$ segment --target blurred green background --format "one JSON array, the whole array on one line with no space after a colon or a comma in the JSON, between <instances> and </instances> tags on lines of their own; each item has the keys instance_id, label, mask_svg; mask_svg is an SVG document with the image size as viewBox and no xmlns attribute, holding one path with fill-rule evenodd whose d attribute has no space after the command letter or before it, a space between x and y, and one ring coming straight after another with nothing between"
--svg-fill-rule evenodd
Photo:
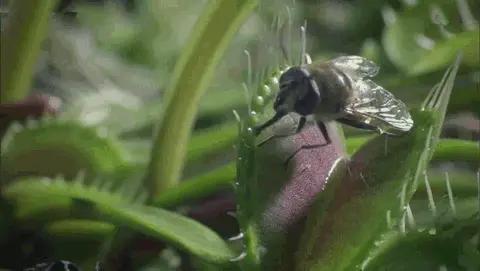
<instances>
[{"instance_id":1,"label":"blurred green background","mask_svg":"<svg viewBox=\"0 0 480 271\"><path fill-rule=\"evenodd\" d=\"M33 129L15 137L15 127L5 134L13 119L24 121L23 117L4 109L0 129L5 136L2 142L2 186L21 176L61 176L67 180L76 177L80 168L89 183L98 176L114 181L113 188L126 182L139 183L149 162L153 139L164 104L166 90L171 82L175 66L197 20L208 0L119 0L113 1L73 0L60 1L49 24L39 57L35 61L33 82L29 91L31 95L43 94L58 97L61 102L49 100L58 118L78 125L57 123L50 120L29 120ZM314 61L326 60L342 55L362 55L382 66L376 81L412 108L418 108L432 86L437 82L460 50L464 56L452 95L441 137L468 140L473 145L480 140L480 73L479 38L480 2L475 0L364 0L286 0L281 1L260 1L258 8L248 17L230 43L200 104L181 179L186 181L209 182L211 186L185 188L158 199L159 205L178 208L185 213L209 199L231 197L230 181L234 176L234 167L230 164L235 158L234 142L238 131L232 110L246 111L245 93L242 85L247 75L247 61L244 50L249 49L254 67L262 67L281 58L279 50L272 51L271 47L279 46L278 32L275 28L275 20L292 21L292 34L284 37L285 46L294 51L299 48L301 24L307 22L307 51ZM7 252L0 255L0 267L9 267L35 263L62 254L62 248L75 243L85 253L91 246L98 247L97 241L112 232L111 224L93 225L97 232L89 232L82 236L61 236L63 227L41 222L43 232L39 233L28 224L12 224L5 214L2 218L0 250ZM143 266L141 270L175 270L183 261L185 270L197 265L207 270L207 265L194 261L185 267L184 259L172 250L163 250L161 258L148 263L142 249L129 253L133 266ZM478 168L478 149L473 148L467 161L451 161L449 154L432 164L431 171L439 176L446 170L460 179L473 179ZM223 217L203 221L225 237L236 232L235 221ZM0 1L2 29L9 18L8 1ZM364 131L344 126L347 138L364 135ZM86 266L91 266L92 259L76 255L71 258L87 262ZM2 213L6 214L9 209L2 206ZM93 244L82 239L92 238Z\"/></svg>"}]
</instances>

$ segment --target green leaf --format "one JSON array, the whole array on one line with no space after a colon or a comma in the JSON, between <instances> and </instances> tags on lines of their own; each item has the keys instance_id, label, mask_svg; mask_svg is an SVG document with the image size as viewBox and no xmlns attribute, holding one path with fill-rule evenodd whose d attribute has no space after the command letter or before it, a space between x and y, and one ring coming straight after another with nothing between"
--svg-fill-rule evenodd
<instances>
[{"instance_id":1,"label":"green leaf","mask_svg":"<svg viewBox=\"0 0 480 271\"><path fill-rule=\"evenodd\" d=\"M171 207L208 196L220 190L232 187L233 181L235 178L235 172L236 172L234 163L231 163L219 168L205 174L182 181L178 186L168 189L157 198L154 202L154 206Z\"/></svg>"},{"instance_id":2,"label":"green leaf","mask_svg":"<svg viewBox=\"0 0 480 271\"><path fill-rule=\"evenodd\" d=\"M66 259L79 265L84 270L93 270L96 264L99 260L98 256L103 244L114 232L115 228L113 224L98 221L82 219L66 219L52 222L46 225L41 232L43 236L51 248L49 252L50 257L57 259Z\"/></svg>"},{"instance_id":3,"label":"green leaf","mask_svg":"<svg viewBox=\"0 0 480 271\"><path fill-rule=\"evenodd\" d=\"M478 67L478 29L465 32L460 32L462 27L458 25L459 17L457 7L453 1L434 1L426 0L397 14L397 19L392 23L386 25L383 32L382 41L386 53L389 59L400 69L408 74L416 75L438 70L445 67L454 60L456 55L461 51L465 51L464 63L474 67ZM432 21L433 11L442 12L445 19L449 24L442 27ZM445 31L454 32L446 35Z\"/></svg>"},{"instance_id":4,"label":"green leaf","mask_svg":"<svg viewBox=\"0 0 480 271\"><path fill-rule=\"evenodd\" d=\"M467 170L442 171L433 169L428 171L426 177L428 180L430 188L433 193L434 197L438 199L443 198L448 194L446 183L446 173L448 174L450 181L452 189L456 196L463 198L476 196L480 188L477 188L477 185L475 173ZM426 199L428 196L427 191L427 187L424 185L419 185L419 186L415 194L415 199Z\"/></svg>"},{"instance_id":5,"label":"green leaf","mask_svg":"<svg viewBox=\"0 0 480 271\"><path fill-rule=\"evenodd\" d=\"M66 182L60 179L55 180L34 178L23 178L4 188L2 192L4 197L15 204L17 210L25 209L24 205L31 205L34 201L41 202L47 199L51 202L60 202L68 200L72 208L79 204L85 207L90 218L98 217L107 222L112 223L116 226L125 227L171 244L207 261L219 263L226 263L234 256L226 243L215 233L206 227L193 220L169 211L132 202L132 191L126 191L122 194L118 192L114 193L99 189L95 186L85 186L80 181L72 182Z\"/></svg>"},{"instance_id":6,"label":"green leaf","mask_svg":"<svg viewBox=\"0 0 480 271\"><path fill-rule=\"evenodd\" d=\"M436 161L463 161L470 162L474 165L480 163L480 146L475 141L471 141L458 139L440 139L433 155L432 159Z\"/></svg>"},{"instance_id":7,"label":"green leaf","mask_svg":"<svg viewBox=\"0 0 480 271\"><path fill-rule=\"evenodd\" d=\"M65 238L72 239L77 238L81 240L101 240L103 241L105 237L113 233L115 228L112 224L99 221L92 220L78 219L67 219L65 220L60 220L52 222L45 226L44 232L48 235L53 236L57 238Z\"/></svg>"},{"instance_id":8,"label":"green leaf","mask_svg":"<svg viewBox=\"0 0 480 271\"><path fill-rule=\"evenodd\" d=\"M194 132L188 144L186 157L187 163L194 163L203 161L210 156L231 151L233 150L233 146L236 139L238 130L236 123L228 123L217 125ZM130 139L123 142L134 158L132 160L139 164L146 164L151 146L151 141L144 139L137 140L135 139Z\"/></svg>"},{"instance_id":9,"label":"green leaf","mask_svg":"<svg viewBox=\"0 0 480 271\"><path fill-rule=\"evenodd\" d=\"M236 171L232 162L224 166L206 173L181 182L178 186L167 190L158 197L155 201L155 205L163 207L169 207L178 205L186 202L204 197L226 188L230 187L234 180ZM440 139L433 154L432 161L438 161L469 162L473 165L477 165L480 158L480 146L474 141L458 139ZM359 136L346 139L347 152L352 156L357 151L373 137L371 136ZM473 177L463 176L466 174L461 174L456 178L451 178L458 181L462 184L452 183L453 186L459 186L464 187L462 191L473 193L472 186L474 182ZM432 188L437 187L444 186L444 184L438 184L443 176L434 176L432 179ZM423 185L418 188L423 190Z\"/></svg>"},{"instance_id":10,"label":"green leaf","mask_svg":"<svg viewBox=\"0 0 480 271\"><path fill-rule=\"evenodd\" d=\"M56 0L35 1L25 0L17 0L15 1L10 1L10 13L4 29L1 33L1 57L0 68L1 74L0 78L1 84L1 92L0 99L2 103L13 102L20 100L26 96L29 92L36 62L40 51L42 42L45 37L48 27L51 14L56 5Z\"/></svg>"},{"instance_id":11,"label":"green leaf","mask_svg":"<svg viewBox=\"0 0 480 271\"><path fill-rule=\"evenodd\" d=\"M454 64L448 69L440 83L434 87L425 102L422 110L414 112L413 116L415 124L413 130L400 137L377 136L356 152L348 166L350 173L335 190L331 201L324 201L320 199L310 213L306 225L297 259L297 270L352 270L357 268L365 258L380 233L386 231L389 225L385 217L390 216L393 220L402 216L409 201L415 192L420 178L427 167L437 142L460 60L458 57Z\"/></svg>"},{"instance_id":12,"label":"green leaf","mask_svg":"<svg viewBox=\"0 0 480 271\"><path fill-rule=\"evenodd\" d=\"M120 226L124 226L158 239L163 240L192 254L208 261L219 263L227 263L234 255L225 242L216 233L192 219L159 208L144 206L136 206L128 208L117 208L114 206L106 206L102 209L102 213L109 219Z\"/></svg>"},{"instance_id":13,"label":"green leaf","mask_svg":"<svg viewBox=\"0 0 480 271\"><path fill-rule=\"evenodd\" d=\"M234 90L211 91L202 97L199 105L197 121L203 121L213 119L218 119L223 120L227 116L232 117L234 116L230 116L231 110L244 107L244 97L243 92L239 89L232 89ZM158 120L159 115L162 114L162 104L160 99L146 102L141 109L135 111L131 110L128 111L129 115L133 121L124 121L121 123L121 127L117 127L114 130L119 132L123 138L129 139L141 136L150 138L154 130L153 126ZM217 101L223 101L220 103Z\"/></svg>"},{"instance_id":14,"label":"green leaf","mask_svg":"<svg viewBox=\"0 0 480 271\"><path fill-rule=\"evenodd\" d=\"M386 53L389 58L396 66L404 71L408 71L413 64L425 54L427 53L427 50L419 46L415 41L415 34L423 33L426 29L426 25L423 21L421 16L412 16L404 15L398 19L392 24L386 26L383 33L382 42Z\"/></svg>"},{"instance_id":15,"label":"green leaf","mask_svg":"<svg viewBox=\"0 0 480 271\"><path fill-rule=\"evenodd\" d=\"M362 270L390 270L394 271L401 270L436 270L442 266L447 270L478 270L480 267L480 251L476 247L475 234L478 234L478 223L480 223L478 217L471 217L463 221L456 221L452 223L453 225L438 225L436 231L412 231L405 234L397 231L392 231L386 234L378 241L368 260L362 264Z\"/></svg>"},{"instance_id":16,"label":"green leaf","mask_svg":"<svg viewBox=\"0 0 480 271\"><path fill-rule=\"evenodd\" d=\"M431 202L424 199L414 199L409 204L412 211L408 219L408 225L403 226L404 231L394 229L381 236L376 242L368 257L362 264L362 270L403 270L432 270L444 265L448 270L477 270L480 266L480 253L478 236L480 232L478 226L480 222L480 202L476 195L453 199L455 209L452 209L452 201L442 196L436 189L432 189L434 197L435 211L432 210ZM458 195L458 189L453 189L453 194ZM457 178L452 178L452 183L458 182ZM407 223L403 220L399 223Z\"/></svg>"},{"instance_id":17,"label":"green leaf","mask_svg":"<svg viewBox=\"0 0 480 271\"><path fill-rule=\"evenodd\" d=\"M229 149L233 150L233 146L237 137L238 132L237 123L226 123L228 124L219 125L197 132L193 135L191 139L188 143L187 156L187 161L197 161L201 159L205 159L206 155L217 153Z\"/></svg>"},{"instance_id":18,"label":"green leaf","mask_svg":"<svg viewBox=\"0 0 480 271\"><path fill-rule=\"evenodd\" d=\"M183 181L176 187L167 190L158 197L155 201L155 206L168 207L175 206L210 195L223 189L229 188L234 183L236 170L233 162L227 165L198 176ZM475 165L478 164L480 153L480 147L476 142L472 141L457 139L440 139L435 149L432 159L434 161L462 161L471 162ZM456 181L451 183L455 187L468 194L475 193L474 177L464 174L454 172L452 179ZM346 140L346 145L349 154L353 154L372 138L372 136L351 137ZM432 189L444 189L444 185L443 181L444 175L440 176L434 175L431 179L431 183ZM420 185L419 190L423 191L424 187Z\"/></svg>"},{"instance_id":19,"label":"green leaf","mask_svg":"<svg viewBox=\"0 0 480 271\"><path fill-rule=\"evenodd\" d=\"M438 142L433 155L432 160L439 161L461 161L470 162L475 165L480 161L480 146L474 141L458 139L448 138L441 138ZM356 137L347 138L346 142L348 153L353 154L357 151L373 137L371 136L356 136Z\"/></svg>"},{"instance_id":20,"label":"green leaf","mask_svg":"<svg viewBox=\"0 0 480 271\"><path fill-rule=\"evenodd\" d=\"M230 114L232 109L238 109L244 106L244 92L240 89L231 89L233 90L219 91L211 91L206 94L201 100L198 114L200 118L206 118L221 115L226 113Z\"/></svg>"},{"instance_id":21,"label":"green leaf","mask_svg":"<svg viewBox=\"0 0 480 271\"><path fill-rule=\"evenodd\" d=\"M149 170L146 180L147 184L150 188L150 192L153 197L157 196L166 188L174 186L178 181L183 165L186 152L186 144L189 138L192 125L196 115L199 101L209 84L217 65L229 42L233 37L240 25L256 5L257 1L253 0L221 0L210 2L192 30L192 35L176 66L171 84L167 91L161 123L154 142Z\"/></svg>"},{"instance_id":22,"label":"green leaf","mask_svg":"<svg viewBox=\"0 0 480 271\"><path fill-rule=\"evenodd\" d=\"M453 61L460 50L463 50L464 54L464 64L478 68L480 65L480 57L479 53L480 41L479 43L480 35L479 29L478 30L461 33L445 41L439 43L431 50L426 53L411 66L409 73L413 75L421 74L437 70L446 66Z\"/></svg>"},{"instance_id":23,"label":"green leaf","mask_svg":"<svg viewBox=\"0 0 480 271\"><path fill-rule=\"evenodd\" d=\"M435 204L435 212L433 212L429 200L423 199L416 197L410 201L409 205L411 208L413 216L414 225L408 225L406 230L417 230L421 231L425 230L433 232L437 232L437 229L450 226L452 224L459 224L463 221L480 216L480 205L477 195L470 195L462 194L461 191L453 191L453 201L445 194L434 192L433 197ZM455 209L452 209L452 202Z\"/></svg>"},{"instance_id":24,"label":"green leaf","mask_svg":"<svg viewBox=\"0 0 480 271\"><path fill-rule=\"evenodd\" d=\"M72 178L82 171L88 176L111 173L126 164L127 156L121 145L113 138L94 128L83 126L77 122L46 118L38 121L30 120L23 126L19 124L14 124L10 127L2 140L1 157L1 166L2 178L7 179L18 176L33 175L55 176L60 174Z\"/></svg>"}]
</instances>

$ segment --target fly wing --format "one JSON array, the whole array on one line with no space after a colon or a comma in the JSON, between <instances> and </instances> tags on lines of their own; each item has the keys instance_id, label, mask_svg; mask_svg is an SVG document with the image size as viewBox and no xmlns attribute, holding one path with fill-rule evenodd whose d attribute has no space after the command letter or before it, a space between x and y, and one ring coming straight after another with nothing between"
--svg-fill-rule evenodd
<instances>
[{"instance_id":1,"label":"fly wing","mask_svg":"<svg viewBox=\"0 0 480 271\"><path fill-rule=\"evenodd\" d=\"M330 61L335 67L341 70L347 74L354 79L361 79L367 77L373 77L377 74L379 70L379 66L373 62L365 58L358 56L343 56L334 59Z\"/></svg>"},{"instance_id":2,"label":"fly wing","mask_svg":"<svg viewBox=\"0 0 480 271\"><path fill-rule=\"evenodd\" d=\"M397 99L389 92L369 79L365 80L357 80L354 85L354 92L352 101L345 107L345 112L349 120L365 124L366 125L376 127L381 133L397 134L409 131L413 125L413 121L405 104L401 101Z\"/></svg>"}]
</instances>

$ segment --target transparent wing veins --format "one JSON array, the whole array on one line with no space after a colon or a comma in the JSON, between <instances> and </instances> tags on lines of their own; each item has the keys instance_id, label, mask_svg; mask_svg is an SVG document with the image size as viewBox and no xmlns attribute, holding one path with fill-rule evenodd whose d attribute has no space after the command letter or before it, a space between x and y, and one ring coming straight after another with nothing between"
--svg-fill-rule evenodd
<instances>
[{"instance_id":1,"label":"transparent wing veins","mask_svg":"<svg viewBox=\"0 0 480 271\"><path fill-rule=\"evenodd\" d=\"M350 76L354 79L361 79L367 77L373 77L377 75L379 71L379 66L374 63L374 62L362 57L358 56L344 56L333 59L331 62L335 67L341 70Z\"/></svg>"},{"instance_id":2,"label":"transparent wing veins","mask_svg":"<svg viewBox=\"0 0 480 271\"><path fill-rule=\"evenodd\" d=\"M405 104L401 101L397 99L389 92L369 79L364 80L356 80L354 87L354 99L347 107L345 111L351 119L376 127L383 132L390 133L397 131L405 132L410 130L413 125L413 121Z\"/></svg>"}]
</instances>

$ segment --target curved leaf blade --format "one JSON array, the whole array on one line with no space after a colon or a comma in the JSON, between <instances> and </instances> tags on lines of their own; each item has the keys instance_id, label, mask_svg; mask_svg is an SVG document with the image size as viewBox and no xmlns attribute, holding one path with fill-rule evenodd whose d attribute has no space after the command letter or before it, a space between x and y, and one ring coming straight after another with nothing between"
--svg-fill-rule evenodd
<instances>
[{"instance_id":1,"label":"curved leaf blade","mask_svg":"<svg viewBox=\"0 0 480 271\"><path fill-rule=\"evenodd\" d=\"M451 38L438 44L419 59L417 60L408 72L413 75L422 74L437 70L448 65L453 60L454 60L459 50L463 50L465 57L464 63L477 68L480 66L480 57L479 53L480 41L479 43L480 35L478 28L476 31L465 32Z\"/></svg>"},{"instance_id":2,"label":"curved leaf blade","mask_svg":"<svg viewBox=\"0 0 480 271\"><path fill-rule=\"evenodd\" d=\"M122 166L126 165L127 157L125 150L113 136L103 134L95 128L84 126L75 121L52 119L45 118L41 120L28 120L24 126L17 123L11 125L1 142L1 176L5 179L28 175L34 175L55 176L60 174L72 178L82 171L90 176L97 174L108 174Z\"/></svg>"},{"instance_id":3,"label":"curved leaf blade","mask_svg":"<svg viewBox=\"0 0 480 271\"><path fill-rule=\"evenodd\" d=\"M199 101L211 80L215 68L226 48L239 26L256 5L257 0L221 0L219 1L211 1L197 23L187 47L183 52L176 66L172 82L166 94L165 107L162 116L161 125L156 136L153 147L148 175L146 181L153 197L158 196L161 191L178 183L186 152L186 146L190 135L190 131L197 111Z\"/></svg>"},{"instance_id":4,"label":"curved leaf blade","mask_svg":"<svg viewBox=\"0 0 480 271\"><path fill-rule=\"evenodd\" d=\"M225 263L235 256L226 243L214 232L196 221L172 212L154 207L131 203L126 195L100 190L93 186L87 187L78 182L72 182L68 183L62 180L56 180L32 178L25 178L17 181L8 186L2 191L5 198L15 203L18 209L21 209L23 204L30 204L41 201L62 202L66 199L70 201L71 206L76 203L88 204L92 217L99 217L117 226L129 228L155 238L165 241L198 257L210 262Z\"/></svg>"},{"instance_id":5,"label":"curved leaf blade","mask_svg":"<svg viewBox=\"0 0 480 271\"><path fill-rule=\"evenodd\" d=\"M47 31L51 14L57 4L57 0L34 1L24 0L11 1L10 9L11 13L5 26L5 31L1 31L1 55L0 68L1 74L0 78L1 86L0 99L2 103L19 101L28 94L31 82L33 77L35 64L41 49L41 45Z\"/></svg>"}]
</instances>

